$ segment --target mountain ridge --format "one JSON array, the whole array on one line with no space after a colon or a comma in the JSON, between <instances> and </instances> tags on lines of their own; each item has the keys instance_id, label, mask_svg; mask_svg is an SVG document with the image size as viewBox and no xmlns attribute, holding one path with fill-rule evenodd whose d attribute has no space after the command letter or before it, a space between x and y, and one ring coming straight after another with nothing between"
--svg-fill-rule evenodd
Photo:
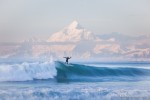
<instances>
[{"instance_id":1,"label":"mountain ridge","mask_svg":"<svg viewBox=\"0 0 150 100\"><path fill-rule=\"evenodd\" d=\"M150 59L150 46L149 42L150 40L150 36L136 36L134 37L123 34L118 33L102 34L96 35L90 31L81 26L77 21L73 21L72 23L65 27L61 30L53 34L49 37L47 41L42 41L38 39L34 38L32 38L28 40L26 40L19 44L14 45L16 46L10 45L8 46L2 45L0 51L0 58L13 58L18 57L19 59L31 57L32 58L38 58L42 59L49 58L50 54L56 58L61 58L64 56L72 56L75 58L105 58L110 59L114 58L121 59L136 59L134 60L141 59Z\"/></svg>"}]
</instances>

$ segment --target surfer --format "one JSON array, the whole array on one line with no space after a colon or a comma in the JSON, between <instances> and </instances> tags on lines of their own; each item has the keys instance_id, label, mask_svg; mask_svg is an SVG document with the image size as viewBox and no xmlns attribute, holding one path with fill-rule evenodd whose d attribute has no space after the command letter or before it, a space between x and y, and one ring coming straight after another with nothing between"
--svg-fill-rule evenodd
<instances>
[{"instance_id":1,"label":"surfer","mask_svg":"<svg viewBox=\"0 0 150 100\"><path fill-rule=\"evenodd\" d=\"M68 60L72 58L70 57L63 57L66 58L66 62L68 65Z\"/></svg>"}]
</instances>

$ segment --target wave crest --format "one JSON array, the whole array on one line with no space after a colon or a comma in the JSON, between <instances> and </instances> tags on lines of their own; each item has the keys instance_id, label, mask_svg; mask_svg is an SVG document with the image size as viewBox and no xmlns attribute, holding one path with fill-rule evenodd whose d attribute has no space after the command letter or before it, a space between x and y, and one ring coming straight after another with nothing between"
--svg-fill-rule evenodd
<instances>
[{"instance_id":1,"label":"wave crest","mask_svg":"<svg viewBox=\"0 0 150 100\"><path fill-rule=\"evenodd\" d=\"M54 78L55 75L56 77L57 72L55 68L55 64L52 62L44 62L40 63L40 62L31 63L23 62L25 63L17 64L4 64L0 65L0 81L24 81L38 79L45 79Z\"/></svg>"}]
</instances>

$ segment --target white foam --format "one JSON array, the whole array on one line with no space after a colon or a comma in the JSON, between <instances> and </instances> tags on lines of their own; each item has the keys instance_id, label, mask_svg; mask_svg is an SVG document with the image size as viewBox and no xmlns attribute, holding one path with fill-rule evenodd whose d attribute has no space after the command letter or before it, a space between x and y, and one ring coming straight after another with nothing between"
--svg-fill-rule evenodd
<instances>
[{"instance_id":1,"label":"white foam","mask_svg":"<svg viewBox=\"0 0 150 100\"><path fill-rule=\"evenodd\" d=\"M138 66L133 64L133 65L119 64L84 64L84 65L96 67L102 67L115 68L139 68L146 69L150 69L150 65L140 65Z\"/></svg>"},{"instance_id":2,"label":"white foam","mask_svg":"<svg viewBox=\"0 0 150 100\"><path fill-rule=\"evenodd\" d=\"M43 63L38 62L30 63L26 62L19 64L1 64L0 67L0 81L24 81L36 79L45 79L54 78L52 77L56 76L57 72L55 68L55 66L54 62L50 61L52 62L41 62Z\"/></svg>"},{"instance_id":3,"label":"white foam","mask_svg":"<svg viewBox=\"0 0 150 100\"><path fill-rule=\"evenodd\" d=\"M7 100L149 100L150 96L150 92L149 89L139 90L141 89L134 89L132 88L131 90L123 89L111 89L98 87L94 88L96 87L83 86L83 84L81 88L81 86L75 87L77 86L71 87L65 86L63 85L58 88L58 84L57 86L49 88L42 87L36 88L19 88L14 89L14 88L5 89L1 89L0 91L0 95L2 99Z\"/></svg>"}]
</instances>

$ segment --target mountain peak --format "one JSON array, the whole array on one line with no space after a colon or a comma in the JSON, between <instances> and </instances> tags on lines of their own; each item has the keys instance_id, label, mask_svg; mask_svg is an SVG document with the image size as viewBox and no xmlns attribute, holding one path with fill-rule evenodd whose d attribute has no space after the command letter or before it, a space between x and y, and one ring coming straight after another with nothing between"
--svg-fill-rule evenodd
<instances>
[{"instance_id":1,"label":"mountain peak","mask_svg":"<svg viewBox=\"0 0 150 100\"><path fill-rule=\"evenodd\" d=\"M74 20L74 21L67 27L72 29L73 28L82 28L78 22L79 21Z\"/></svg>"},{"instance_id":2,"label":"mountain peak","mask_svg":"<svg viewBox=\"0 0 150 100\"><path fill-rule=\"evenodd\" d=\"M95 38L94 34L91 34L93 33L89 31L80 26L78 22L76 20L74 21L67 27L66 27L62 30L57 32L52 35L51 36L48 40L48 41L53 42L69 42L67 41L71 42L75 42L85 40L93 40Z\"/></svg>"}]
</instances>

